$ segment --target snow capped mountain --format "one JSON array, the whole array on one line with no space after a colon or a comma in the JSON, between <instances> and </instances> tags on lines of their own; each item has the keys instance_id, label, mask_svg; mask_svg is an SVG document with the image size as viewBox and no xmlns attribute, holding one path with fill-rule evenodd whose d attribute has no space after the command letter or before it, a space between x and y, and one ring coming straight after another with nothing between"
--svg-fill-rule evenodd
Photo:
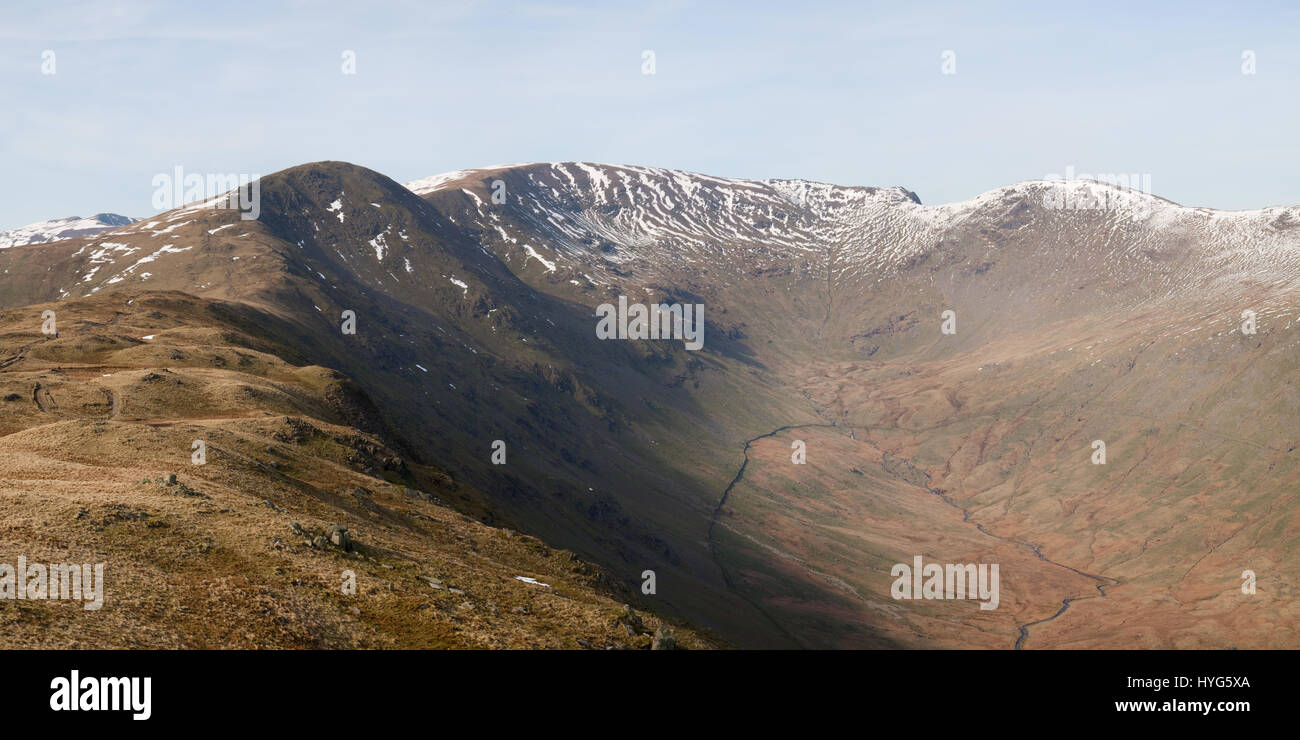
<instances>
[{"instance_id":1,"label":"snow capped mountain","mask_svg":"<svg viewBox=\"0 0 1300 740\"><path fill-rule=\"evenodd\" d=\"M458 225L479 231L494 252L506 260L532 261L558 278L571 271L596 284L611 283L634 267L646 280L687 267L712 270L731 263L744 271L769 269L793 259L813 260L836 280L879 280L925 258L943 241L999 231L998 243L1016 239L1016 231L1033 237L1033 247L1054 260L1100 265L1102 270L1180 270L1187 281L1218 277L1293 280L1300 270L1300 207L1281 207L1239 212L1185 207L1142 191L1092 180L1029 181L992 190L963 202L924 206L913 192L900 188L842 186L795 179L744 180L647 167L576 162L552 162L457 171L407 183L408 188L450 211ZM492 194L505 194L505 203L493 203Z\"/></svg>"},{"instance_id":2,"label":"snow capped mountain","mask_svg":"<svg viewBox=\"0 0 1300 740\"><path fill-rule=\"evenodd\" d=\"M29 244L43 243L93 235L118 227L133 223L136 219L110 213L100 213L88 218L72 217L48 220L5 231L0 231L0 249Z\"/></svg>"}]
</instances>

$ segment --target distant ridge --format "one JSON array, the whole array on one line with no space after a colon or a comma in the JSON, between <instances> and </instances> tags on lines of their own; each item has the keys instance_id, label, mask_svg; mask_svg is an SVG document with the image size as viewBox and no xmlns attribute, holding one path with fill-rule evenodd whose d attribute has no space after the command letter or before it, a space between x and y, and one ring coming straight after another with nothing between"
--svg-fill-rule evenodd
<instances>
[{"instance_id":1,"label":"distant ridge","mask_svg":"<svg viewBox=\"0 0 1300 740\"><path fill-rule=\"evenodd\" d=\"M0 248L5 248L89 236L135 222L136 219L112 213L99 213L87 218L76 216L44 221L5 231L0 231Z\"/></svg>"}]
</instances>

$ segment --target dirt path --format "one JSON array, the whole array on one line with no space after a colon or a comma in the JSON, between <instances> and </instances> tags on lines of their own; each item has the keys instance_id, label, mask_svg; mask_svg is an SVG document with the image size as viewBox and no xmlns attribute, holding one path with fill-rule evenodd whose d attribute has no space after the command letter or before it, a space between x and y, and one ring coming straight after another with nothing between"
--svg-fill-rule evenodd
<instances>
[{"instance_id":1,"label":"dirt path","mask_svg":"<svg viewBox=\"0 0 1300 740\"><path fill-rule=\"evenodd\" d=\"M110 407L110 411L106 419L111 420L117 418L120 413L120 406L119 399L116 393L109 389L105 388L101 388L107 399Z\"/></svg>"},{"instance_id":2,"label":"dirt path","mask_svg":"<svg viewBox=\"0 0 1300 740\"><path fill-rule=\"evenodd\" d=\"M57 408L57 404L54 400L48 389L37 381L32 393L32 400L41 412L53 414L49 407ZM42 402L42 393L46 400Z\"/></svg>"},{"instance_id":3,"label":"dirt path","mask_svg":"<svg viewBox=\"0 0 1300 740\"><path fill-rule=\"evenodd\" d=\"M25 356L29 349L41 343L46 340L39 340L27 344L20 347L14 355L0 361L0 370L8 368L25 358Z\"/></svg>"}]
</instances>

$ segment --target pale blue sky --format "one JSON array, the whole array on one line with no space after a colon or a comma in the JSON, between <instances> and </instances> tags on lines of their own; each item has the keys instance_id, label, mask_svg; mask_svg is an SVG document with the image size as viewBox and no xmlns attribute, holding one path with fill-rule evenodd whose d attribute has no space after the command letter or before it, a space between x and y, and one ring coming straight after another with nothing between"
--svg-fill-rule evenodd
<instances>
[{"instance_id":1,"label":"pale blue sky","mask_svg":"<svg viewBox=\"0 0 1300 740\"><path fill-rule=\"evenodd\" d=\"M1300 202L1300 8L1281 3L1024 3L654 2L492 2L176 2L8 3L0 12L0 229L60 216L110 211L138 217L151 215L152 177L181 164L187 172L268 173L300 163L328 159L352 161L404 181L454 169L526 161L583 160L663 166L734 177L799 177L850 185L902 185L930 204L965 199L995 187L1064 171L1150 174L1154 193L1190 205L1238 209ZM341 74L342 51L356 51L357 75ZM1242 75L1242 50L1255 51L1257 74ZM943 51L956 52L956 75L940 74ZM656 75L642 75L642 51L656 52ZM55 51L56 74L41 74L42 51Z\"/></svg>"}]
</instances>

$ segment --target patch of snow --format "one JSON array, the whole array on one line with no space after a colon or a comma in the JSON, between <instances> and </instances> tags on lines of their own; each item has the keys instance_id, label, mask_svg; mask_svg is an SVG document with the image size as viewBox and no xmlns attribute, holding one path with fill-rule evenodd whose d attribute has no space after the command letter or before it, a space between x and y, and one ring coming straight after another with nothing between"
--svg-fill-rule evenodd
<instances>
[{"instance_id":1,"label":"patch of snow","mask_svg":"<svg viewBox=\"0 0 1300 740\"><path fill-rule=\"evenodd\" d=\"M331 202L327 209L328 212L337 213L338 220L342 223L345 221L345 215L342 209L342 202L341 197Z\"/></svg>"},{"instance_id":2,"label":"patch of snow","mask_svg":"<svg viewBox=\"0 0 1300 740\"><path fill-rule=\"evenodd\" d=\"M534 248L525 243L524 248L529 256L538 260L546 268L548 272L554 272L556 269L556 265L542 257Z\"/></svg>"},{"instance_id":3,"label":"patch of snow","mask_svg":"<svg viewBox=\"0 0 1300 740\"><path fill-rule=\"evenodd\" d=\"M382 261L388 248L384 234L380 233L374 238L369 241L369 245L374 249L377 260Z\"/></svg>"}]
</instances>

